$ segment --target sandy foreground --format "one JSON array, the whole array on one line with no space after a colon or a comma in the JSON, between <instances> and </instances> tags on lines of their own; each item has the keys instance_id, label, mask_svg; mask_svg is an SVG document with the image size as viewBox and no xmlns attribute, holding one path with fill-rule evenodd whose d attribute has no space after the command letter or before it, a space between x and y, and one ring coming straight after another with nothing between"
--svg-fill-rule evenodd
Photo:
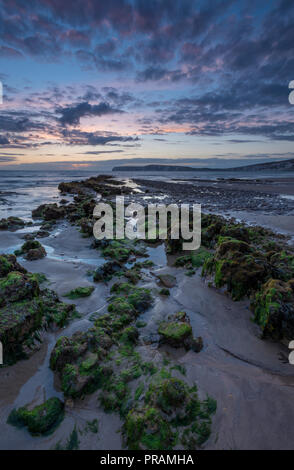
<instances>
[{"instance_id":1,"label":"sandy foreground","mask_svg":"<svg viewBox=\"0 0 294 470\"><path fill-rule=\"evenodd\" d=\"M156 342L149 344L139 343L138 349L143 359L158 364L165 358L186 368L186 379L190 384L197 383L201 399L208 394L217 400L217 411L213 419L211 436L204 445L204 449L293 449L294 409L293 403L294 369L287 361L288 349L283 345L260 339L259 328L250 320L249 301L234 302L220 291L209 287L198 271L193 277L186 277L183 271L172 267L172 260L165 257L164 245L148 248L149 257L156 264L150 271L145 273L138 285L150 288L158 288L156 276L161 273L171 274L177 278L176 286L170 289L170 297L157 296L153 307L139 317L148 324L140 331L143 337L156 335L158 322L180 309L188 313L195 336L202 336L205 345L200 353L158 346ZM63 331L45 333L42 347L29 359L0 370L0 449L50 449L70 434L75 424L80 431L79 437L81 449L122 449L122 443L119 431L122 423L118 415L105 413L99 405L97 392L75 403L73 407L67 409L65 419L52 435L45 437L33 437L24 429L18 429L6 424L7 416L13 408L31 403L38 404L54 395L62 398L59 384L48 366L50 354L59 335L70 335L75 331L87 330L91 325L89 318L94 312L105 313L110 284L93 283L87 272L106 261L75 228L62 221L49 237L41 240L47 251L47 257L36 261L20 260L21 264L31 272L41 272L47 275L49 287L56 291L62 301L72 303L62 295L78 286L94 285L95 290L90 297L76 300L76 305L82 317L73 321ZM293 216L287 213L273 215L251 211L251 221L275 226L276 230L294 235ZM23 243L21 230L17 232L0 232L0 247L3 252L12 252ZM99 434L83 432L86 422L95 418L99 420ZM157 186L149 183L152 199L157 193ZM238 211L240 218L248 218L248 212L243 211L243 215ZM168 187L161 187L160 191L166 191ZM175 376L182 377L179 372L175 371ZM178 197L174 192L170 199Z\"/></svg>"}]
</instances>

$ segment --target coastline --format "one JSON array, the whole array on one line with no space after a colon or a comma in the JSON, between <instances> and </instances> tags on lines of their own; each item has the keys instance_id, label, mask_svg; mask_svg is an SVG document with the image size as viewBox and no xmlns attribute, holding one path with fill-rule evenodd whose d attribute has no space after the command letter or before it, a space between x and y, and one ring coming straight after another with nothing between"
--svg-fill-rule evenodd
<instances>
[{"instance_id":1,"label":"coastline","mask_svg":"<svg viewBox=\"0 0 294 470\"><path fill-rule=\"evenodd\" d=\"M174 376L186 380L191 386L196 380L200 397L204 399L207 394L215 398L218 404L210 436L202 447L209 449L287 449L292 447L292 437L294 412L291 407L294 378L292 366L280 360L280 356L287 357L288 350L283 344L261 339L257 325L250 321L249 300L234 301L220 290L208 286L208 281L202 278L198 269L192 277L186 277L184 269L174 268L172 255L165 257L164 244L156 247L148 247L149 257L156 263L153 267L143 270L138 286L158 292L158 276L163 274L173 276L176 280L167 299L155 293L155 304L140 315L140 320L147 324L140 331L140 339L136 348L145 362L149 361L161 367L165 359L172 366L182 366L186 370L185 375L174 369ZM91 247L92 239L83 237L77 228L62 219L55 224L48 237L39 239L47 249L47 257L33 261L26 261L21 258L20 263L31 272L44 273L48 279L46 285L55 290L63 302L71 303L63 294L80 285L96 288L90 297L77 299L75 303L81 316L60 331L50 332L37 353L27 360L0 370L1 383L0 394L1 411L0 420L4 436L1 440L1 448L45 449L52 448L76 426L83 430L87 421L95 414L99 422L99 434L89 432L79 433L80 449L109 449L109 442L116 449L122 449L121 435L116 432L124 421L115 413L107 414L97 402L99 391L67 404L65 419L51 437L32 437L26 430L13 428L5 422L12 408L40 402L53 396L60 396L60 382L48 367L50 352L59 336L72 334L76 331L86 331L92 324L90 317L94 312L105 313L110 290L117 278L105 283L95 283L87 273L106 261L102 254ZM217 183L212 189L203 182L192 193L190 184L154 182L135 179L133 184L127 183L126 201L158 202L164 197L163 202L190 202L197 197L205 202L203 208L208 212L213 210L208 198L215 197L218 203L214 210L225 214L238 208L257 193L264 195L264 185L245 183L242 188L238 186L238 196L232 199L225 183ZM203 337L204 347L199 353L172 348L168 345L158 347L157 329L159 323L169 314L183 309L188 314L193 330L199 336ZM294 235L293 221L294 201L288 200L278 205L278 188L271 185L262 207L255 206L248 215L261 226L264 217L273 217L278 233L284 226L285 234ZM29 230L25 228L12 232L0 231L1 252L11 252L23 242L22 238ZM138 386L140 379L135 379L131 386L133 391ZM212 191L209 195L200 196L203 188ZM274 405L275 413L270 413ZM242 217L246 219L246 210ZM29 231L34 231L34 224Z\"/></svg>"}]
</instances>

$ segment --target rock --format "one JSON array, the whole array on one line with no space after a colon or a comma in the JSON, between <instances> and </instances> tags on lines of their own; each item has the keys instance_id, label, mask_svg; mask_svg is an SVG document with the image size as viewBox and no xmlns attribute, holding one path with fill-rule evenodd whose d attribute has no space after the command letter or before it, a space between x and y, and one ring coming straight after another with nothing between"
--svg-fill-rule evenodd
<instances>
[{"instance_id":1,"label":"rock","mask_svg":"<svg viewBox=\"0 0 294 470\"><path fill-rule=\"evenodd\" d=\"M49 221L58 219L63 218L65 214L65 210L64 207L60 207L55 203L51 204L43 204L41 205L37 208L32 211L32 217L35 218L42 218Z\"/></svg>"},{"instance_id":2,"label":"rock","mask_svg":"<svg viewBox=\"0 0 294 470\"><path fill-rule=\"evenodd\" d=\"M202 350L203 346L203 340L200 336L196 338L192 338L190 342L190 347L193 351L198 353L199 352Z\"/></svg>"},{"instance_id":3,"label":"rock","mask_svg":"<svg viewBox=\"0 0 294 470\"><path fill-rule=\"evenodd\" d=\"M169 289L165 288L162 288L159 292L160 295L169 296L170 294L170 293Z\"/></svg>"},{"instance_id":4,"label":"rock","mask_svg":"<svg viewBox=\"0 0 294 470\"><path fill-rule=\"evenodd\" d=\"M294 337L294 279L287 282L281 280L269 279L254 296L251 303L251 308L254 312L254 320L260 325L264 337L270 337L276 340L283 340L281 339L292 340Z\"/></svg>"},{"instance_id":5,"label":"rock","mask_svg":"<svg viewBox=\"0 0 294 470\"><path fill-rule=\"evenodd\" d=\"M124 433L126 437L126 441L129 448L134 449L140 449L144 448L151 449L170 449L173 447L176 440L176 435L173 431L169 423L161 415L158 409L146 406L140 409L132 409L127 415L124 427Z\"/></svg>"},{"instance_id":6,"label":"rock","mask_svg":"<svg viewBox=\"0 0 294 470\"><path fill-rule=\"evenodd\" d=\"M16 230L20 228L25 226L25 222L21 219L20 218L11 216L11 217L6 218L8 219L2 218L0 221L0 230Z\"/></svg>"},{"instance_id":7,"label":"rock","mask_svg":"<svg viewBox=\"0 0 294 470\"><path fill-rule=\"evenodd\" d=\"M16 302L25 299L27 300L37 296L40 292L38 283L35 279L17 271L13 271L8 273L8 275L0 280L0 306L4 306L8 303Z\"/></svg>"},{"instance_id":8,"label":"rock","mask_svg":"<svg viewBox=\"0 0 294 470\"><path fill-rule=\"evenodd\" d=\"M159 274L158 277L160 281L165 287L170 288L174 287L176 284L176 278L173 276L169 274Z\"/></svg>"},{"instance_id":9,"label":"rock","mask_svg":"<svg viewBox=\"0 0 294 470\"><path fill-rule=\"evenodd\" d=\"M26 426L32 435L39 435L46 434L53 431L61 422L64 416L64 404L58 398L53 397L42 404L37 406L30 411L27 407L23 407L16 410L14 409L10 414L6 423L16 426Z\"/></svg>"},{"instance_id":10,"label":"rock","mask_svg":"<svg viewBox=\"0 0 294 470\"><path fill-rule=\"evenodd\" d=\"M46 256L46 251L44 247L39 247L41 248L32 249L27 252L24 256L27 260L31 261L40 259Z\"/></svg>"},{"instance_id":11,"label":"rock","mask_svg":"<svg viewBox=\"0 0 294 470\"><path fill-rule=\"evenodd\" d=\"M51 234L48 231L44 230L40 230L36 233L36 237L40 238L44 238L49 236Z\"/></svg>"},{"instance_id":12,"label":"rock","mask_svg":"<svg viewBox=\"0 0 294 470\"><path fill-rule=\"evenodd\" d=\"M34 240L35 236L36 235L32 233L29 233L25 234L22 238L25 240Z\"/></svg>"},{"instance_id":13,"label":"rock","mask_svg":"<svg viewBox=\"0 0 294 470\"><path fill-rule=\"evenodd\" d=\"M123 269L122 264L117 261L113 260L115 261L109 261L105 263L94 271L93 279L95 282L104 281L110 280L113 275L118 272L122 271Z\"/></svg>"},{"instance_id":14,"label":"rock","mask_svg":"<svg viewBox=\"0 0 294 470\"><path fill-rule=\"evenodd\" d=\"M88 347L88 342L86 333L77 332L70 338L63 336L58 339L50 357L50 368L53 370L62 371L66 364L73 362L80 357L87 351Z\"/></svg>"},{"instance_id":15,"label":"rock","mask_svg":"<svg viewBox=\"0 0 294 470\"><path fill-rule=\"evenodd\" d=\"M150 290L145 288L140 288L136 287L131 284L127 283L116 283L111 287L111 292L114 292L122 296L127 296L126 302L139 312L142 312L148 309L152 305L153 301L152 295ZM115 301L121 300L120 297Z\"/></svg>"},{"instance_id":16,"label":"rock","mask_svg":"<svg viewBox=\"0 0 294 470\"><path fill-rule=\"evenodd\" d=\"M137 328L133 326L129 326L131 327L126 327L122 332L120 339L125 342L130 343L136 344L138 340L139 336L139 333Z\"/></svg>"},{"instance_id":17,"label":"rock","mask_svg":"<svg viewBox=\"0 0 294 470\"><path fill-rule=\"evenodd\" d=\"M64 326L75 312L75 306L60 302L56 294L52 291L48 289L40 289L39 284L45 280L43 275L37 273L33 274L29 273L17 263L14 255L0 255L0 270L1 274L0 283L0 340L5 346L5 352L4 356L5 364L10 364L21 358L30 356L39 346L42 340L41 335L42 329L51 325L60 327ZM17 271L12 271L16 268L20 269Z\"/></svg>"},{"instance_id":18,"label":"rock","mask_svg":"<svg viewBox=\"0 0 294 470\"><path fill-rule=\"evenodd\" d=\"M173 347L178 348L183 347L187 350L191 349L198 353L202 349L203 345L202 338L200 337L196 339L193 338L193 334L189 319L186 313L182 311L180 311L175 314L168 317L167 321L162 322L159 326L158 331L160 338L160 343L164 343L168 344Z\"/></svg>"},{"instance_id":19,"label":"rock","mask_svg":"<svg viewBox=\"0 0 294 470\"><path fill-rule=\"evenodd\" d=\"M79 220L79 224L81 228L81 232L90 236L91 235L93 235L93 229L94 223L93 219L90 219L85 217Z\"/></svg>"},{"instance_id":20,"label":"rock","mask_svg":"<svg viewBox=\"0 0 294 470\"><path fill-rule=\"evenodd\" d=\"M90 296L95 289L93 286L88 286L84 287L78 287L72 290L63 296L70 298L71 299L75 299L83 297L87 297Z\"/></svg>"},{"instance_id":21,"label":"rock","mask_svg":"<svg viewBox=\"0 0 294 470\"><path fill-rule=\"evenodd\" d=\"M238 300L256 290L267 274L268 270L266 260L262 253L255 250L252 246L245 242L235 239L224 237L219 237L218 245L213 257L208 258L204 264L202 272L203 275L214 273L214 281L217 288L226 285L234 300Z\"/></svg>"},{"instance_id":22,"label":"rock","mask_svg":"<svg viewBox=\"0 0 294 470\"><path fill-rule=\"evenodd\" d=\"M28 260L35 260L40 259L46 256L46 251L39 241L35 240L28 240L22 245L21 249L16 252L14 252L18 255L22 255Z\"/></svg>"},{"instance_id":23,"label":"rock","mask_svg":"<svg viewBox=\"0 0 294 470\"><path fill-rule=\"evenodd\" d=\"M26 269L21 266L17 261L16 256L14 255L1 254L0 257L0 278L7 276L7 274L13 271L21 272L22 273L27 273Z\"/></svg>"}]
</instances>

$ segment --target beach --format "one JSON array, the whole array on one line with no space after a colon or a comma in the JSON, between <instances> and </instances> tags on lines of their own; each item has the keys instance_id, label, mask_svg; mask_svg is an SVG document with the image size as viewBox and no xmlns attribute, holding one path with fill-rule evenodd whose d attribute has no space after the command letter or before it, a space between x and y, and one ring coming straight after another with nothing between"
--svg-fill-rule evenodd
<instances>
[{"instance_id":1,"label":"beach","mask_svg":"<svg viewBox=\"0 0 294 470\"><path fill-rule=\"evenodd\" d=\"M182 380L190 387L197 383L199 401L211 396L217 403L215 413L211 415L211 431L206 440L197 447L205 449L291 449L294 426L293 394L294 378L293 366L287 360L289 351L285 342L262 338L260 327L252 321L249 295L234 302L226 289L211 285L211 278L202 276L200 268L187 275L187 270L175 266L176 253L168 253L165 243L147 244L142 243L123 264L128 271L137 262L152 261L152 265L142 267L136 287L149 290L153 297L153 303L141 311L135 322L142 324L134 348L140 356L140 363L151 363L159 370L168 369L176 379ZM120 279L115 276L104 282L94 282L93 271L105 264L105 256L90 234L86 236L80 226L68 218L67 206L80 203L80 196L73 192L58 191L56 181L50 190L21 214L20 202L3 204L1 217L17 216L32 223L15 230L0 230L0 252L8 255L21 248L26 235L39 231L44 221L40 218L31 218L31 211L41 204L56 203L59 208L61 199L66 199L64 215L55 220L47 235L37 238L48 254L42 258L30 261L20 255L17 260L29 273L43 273L47 277L44 286L55 291L62 302L76 305L79 315L63 327L44 330L38 348L29 358L0 369L0 401L1 449L53 449L63 445L74 428L78 431L79 449L123 449L127 444L122 430L126 419L124 414L114 410L110 413L100 402L101 389L72 398L64 396L61 383L62 376L48 366L57 340L62 336L70 337L77 332L86 332L93 327L93 319L107 313L111 289ZM294 227L294 201L293 178L271 178L264 181L231 179L209 181L205 179L157 180L126 177L122 182L116 177L114 181L102 179L101 186L115 192L105 199L114 201L120 190L126 202L153 203L200 203L205 214L221 215L228 219L235 216L235 223L246 222L251 227L257 225L273 230L273 234L265 233L265 237L275 238L291 251L293 247ZM6 423L11 410L27 405L36 406L53 397L65 401L65 417L57 429L48 436L33 436L24 428L17 428ZM157 327L172 314L183 310L188 317L195 337L202 337L203 347L198 351L161 342ZM153 377L140 374L128 382L130 396L140 387L147 387ZM64 295L78 286L94 288L90 296L71 300ZM113 346L114 358L105 357L116 375L119 371L118 360L123 361L124 367L135 358L117 358L117 346ZM162 276L170 276L173 281L168 289L170 295L158 295ZM90 431L88 423L96 419L98 423L98 432ZM183 442L176 442L174 449L185 449ZM3 198L9 201L9 197L3 189ZM140 396L134 406L140 406Z\"/></svg>"}]
</instances>

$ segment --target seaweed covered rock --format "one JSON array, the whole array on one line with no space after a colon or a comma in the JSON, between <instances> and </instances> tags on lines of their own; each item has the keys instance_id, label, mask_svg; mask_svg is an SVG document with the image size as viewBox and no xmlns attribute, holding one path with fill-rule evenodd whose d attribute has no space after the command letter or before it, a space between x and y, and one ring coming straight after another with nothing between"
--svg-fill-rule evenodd
<instances>
[{"instance_id":1,"label":"seaweed covered rock","mask_svg":"<svg viewBox=\"0 0 294 470\"><path fill-rule=\"evenodd\" d=\"M120 336L121 341L128 343L135 344L137 343L139 337L139 333L137 328L134 326L128 326L130 327L126 327L122 332L121 337Z\"/></svg>"},{"instance_id":2,"label":"seaweed covered rock","mask_svg":"<svg viewBox=\"0 0 294 470\"><path fill-rule=\"evenodd\" d=\"M139 249L134 241L130 240L124 240L108 240L107 246L101 249L104 257L114 259L122 263L126 262L130 257L131 255L138 256L144 256L145 254L144 249Z\"/></svg>"},{"instance_id":3,"label":"seaweed covered rock","mask_svg":"<svg viewBox=\"0 0 294 470\"><path fill-rule=\"evenodd\" d=\"M26 269L21 266L17 261L16 256L12 254L1 254L0 257L0 278L4 277L9 273L13 271L21 272L22 273L27 273Z\"/></svg>"},{"instance_id":4,"label":"seaweed covered rock","mask_svg":"<svg viewBox=\"0 0 294 470\"><path fill-rule=\"evenodd\" d=\"M167 371L161 370L153 379L149 385L141 405L135 405L128 413L123 428L123 434L127 445L129 449L145 449L154 450L171 449L180 442L184 443L184 441L189 435L189 448L197 449L206 441L210 434L211 420L211 416L216 412L216 401L209 397L203 401L199 400L196 387L190 387L183 381L171 376Z\"/></svg>"},{"instance_id":5,"label":"seaweed covered rock","mask_svg":"<svg viewBox=\"0 0 294 470\"><path fill-rule=\"evenodd\" d=\"M22 245L21 249L16 251L15 254L18 255L23 255L24 258L31 261L34 260L40 259L46 256L46 251L39 241L35 240L28 240Z\"/></svg>"},{"instance_id":6,"label":"seaweed covered rock","mask_svg":"<svg viewBox=\"0 0 294 470\"><path fill-rule=\"evenodd\" d=\"M77 332L70 338L63 336L58 339L52 352L50 358L50 369L60 371L68 364L73 362L80 357L87 351L88 347L87 335L84 333Z\"/></svg>"},{"instance_id":7,"label":"seaweed covered rock","mask_svg":"<svg viewBox=\"0 0 294 470\"><path fill-rule=\"evenodd\" d=\"M52 397L43 403L30 410L26 407L22 407L16 410L14 409L10 414L7 421L10 424L19 427L26 426L32 435L44 435L52 433L64 418L64 404L57 397Z\"/></svg>"},{"instance_id":8,"label":"seaweed covered rock","mask_svg":"<svg viewBox=\"0 0 294 470\"><path fill-rule=\"evenodd\" d=\"M146 309L151 304L152 300L151 294L147 289L137 288L126 283L119 287L112 299L108 307L108 313L98 316L94 323L94 327L86 332L76 332L71 338L63 337L59 338L51 354L50 361L50 367L59 373L61 379L63 392L65 396L74 398L82 396L95 388L100 381L103 380L103 361L107 355L109 350L118 339L127 347L136 343L138 338L138 332L137 328L131 325L139 314L139 309Z\"/></svg>"},{"instance_id":9,"label":"seaweed covered rock","mask_svg":"<svg viewBox=\"0 0 294 470\"><path fill-rule=\"evenodd\" d=\"M69 320L78 315L75 305L66 303L60 301L56 293L49 289L43 289L38 299L39 308L42 314L47 325L52 326L50 325L56 326L60 328L68 324Z\"/></svg>"},{"instance_id":10,"label":"seaweed covered rock","mask_svg":"<svg viewBox=\"0 0 294 470\"><path fill-rule=\"evenodd\" d=\"M86 286L84 287L78 287L72 290L65 294L63 295L71 299L76 299L90 296L93 292L95 290L94 286Z\"/></svg>"},{"instance_id":11,"label":"seaweed covered rock","mask_svg":"<svg viewBox=\"0 0 294 470\"><path fill-rule=\"evenodd\" d=\"M66 397L76 398L87 392L91 386L95 386L99 381L103 370L98 367L100 363L107 354L107 351L111 348L113 341L106 331L101 327L91 328L88 332L76 332L71 338L65 337L59 338L51 354L50 361L50 368L55 371L59 372L62 385L62 389Z\"/></svg>"},{"instance_id":12,"label":"seaweed covered rock","mask_svg":"<svg viewBox=\"0 0 294 470\"><path fill-rule=\"evenodd\" d=\"M163 322L159 325L158 332L161 337L160 342L168 344L173 347L178 348L183 347L187 350L191 349L198 353L202 349L203 345L202 339L201 337L193 338L193 334L189 319L185 312L180 311L173 315L170 315L167 320Z\"/></svg>"},{"instance_id":13,"label":"seaweed covered rock","mask_svg":"<svg viewBox=\"0 0 294 470\"><path fill-rule=\"evenodd\" d=\"M79 224L81 232L86 235L89 236L93 235L93 230L94 222L92 218L83 217L79 220Z\"/></svg>"},{"instance_id":14,"label":"seaweed covered rock","mask_svg":"<svg viewBox=\"0 0 294 470\"><path fill-rule=\"evenodd\" d=\"M150 407L143 407L145 408L131 410L128 414L124 426L124 431L128 448L133 450L141 449L160 450L164 449L165 450L172 449L176 442L176 434L172 429L169 423L161 415L158 409Z\"/></svg>"},{"instance_id":15,"label":"seaweed covered rock","mask_svg":"<svg viewBox=\"0 0 294 470\"><path fill-rule=\"evenodd\" d=\"M3 218L0 221L0 230L12 230L10 231L17 230L25 226L26 224L23 220L17 217L13 216L10 217L6 218L7 219Z\"/></svg>"},{"instance_id":16,"label":"seaweed covered rock","mask_svg":"<svg viewBox=\"0 0 294 470\"><path fill-rule=\"evenodd\" d=\"M32 353L36 346L36 342L40 343L39 331L51 325L61 327L65 325L76 312L74 305L67 304L60 302L57 295L52 291L48 289L41 289L39 284L44 281L44 275L40 274L33 274L29 273L17 263L14 255L1 255L0 260L1 272L9 274L0 278L0 340L4 346L4 360L5 364L9 364L22 357L26 357ZM9 271L14 268L18 268L22 271Z\"/></svg>"},{"instance_id":17,"label":"seaweed covered rock","mask_svg":"<svg viewBox=\"0 0 294 470\"><path fill-rule=\"evenodd\" d=\"M228 220L221 216L214 214L202 214L201 224L202 226L202 243L208 247L213 247L218 240L219 236L226 237L243 241L247 243L253 242L261 242L266 235L274 235L270 230L258 226L252 227L236 222L234 218Z\"/></svg>"},{"instance_id":18,"label":"seaweed covered rock","mask_svg":"<svg viewBox=\"0 0 294 470\"><path fill-rule=\"evenodd\" d=\"M64 217L65 213L65 208L59 206L55 203L51 203L53 204L43 204L41 205L37 208L32 211L32 217L35 218L42 218L47 221L59 219Z\"/></svg>"},{"instance_id":19,"label":"seaweed covered rock","mask_svg":"<svg viewBox=\"0 0 294 470\"><path fill-rule=\"evenodd\" d=\"M64 194L68 193L71 194L86 195L93 194L93 192L101 194L104 196L107 196L119 194L126 194L132 192L132 189L126 186L121 184L121 182L112 179L111 175L97 175L81 181L63 182L59 184L58 189Z\"/></svg>"},{"instance_id":20,"label":"seaweed covered rock","mask_svg":"<svg viewBox=\"0 0 294 470\"><path fill-rule=\"evenodd\" d=\"M0 279L0 306L3 306L9 303L16 302L24 299L28 300L39 295L39 285L37 281L34 277L28 275L17 271L13 271L8 273L6 277Z\"/></svg>"},{"instance_id":21,"label":"seaweed covered rock","mask_svg":"<svg viewBox=\"0 0 294 470\"><path fill-rule=\"evenodd\" d=\"M54 292L49 290L44 290L32 298L10 303L0 308L0 340L4 346L4 359L5 363L12 363L20 358L29 356L36 348L36 343L40 343L39 331L50 326L64 327L76 312L74 305L67 304L59 302L58 298Z\"/></svg>"},{"instance_id":22,"label":"seaweed covered rock","mask_svg":"<svg viewBox=\"0 0 294 470\"><path fill-rule=\"evenodd\" d=\"M251 307L254 312L254 320L260 325L264 337L270 337L277 340L287 339L288 340L292 340L294 336L294 279L287 282L274 279L269 279L254 296L251 303Z\"/></svg>"},{"instance_id":23,"label":"seaweed covered rock","mask_svg":"<svg viewBox=\"0 0 294 470\"><path fill-rule=\"evenodd\" d=\"M278 278L284 281L287 281L294 278L294 256L293 252L290 252L286 250L279 250L275 251L274 250L267 252L267 260L269 261L273 279L274 278Z\"/></svg>"},{"instance_id":24,"label":"seaweed covered rock","mask_svg":"<svg viewBox=\"0 0 294 470\"><path fill-rule=\"evenodd\" d=\"M96 282L102 281L106 281L110 280L113 275L122 271L123 269L122 265L118 261L112 260L114 261L109 261L105 263L95 270L94 274L93 275L93 280Z\"/></svg>"},{"instance_id":25,"label":"seaweed covered rock","mask_svg":"<svg viewBox=\"0 0 294 470\"><path fill-rule=\"evenodd\" d=\"M225 224L225 220L223 217L213 214L202 214L201 221L201 241L204 245L208 247L212 247L220 233L224 224Z\"/></svg>"},{"instance_id":26,"label":"seaweed covered rock","mask_svg":"<svg viewBox=\"0 0 294 470\"><path fill-rule=\"evenodd\" d=\"M148 390L146 394L146 399L147 403L158 407L165 413L169 415L173 412L177 413L181 406L183 406L185 402L188 398L188 387L183 381L173 377L163 379L163 380L159 382L151 383Z\"/></svg>"},{"instance_id":27,"label":"seaweed covered rock","mask_svg":"<svg viewBox=\"0 0 294 470\"><path fill-rule=\"evenodd\" d=\"M257 251L250 245L243 241L226 237L219 237L218 245L213 257L209 258L204 264L202 274L214 274L214 281L217 288L226 285L234 300L238 300L255 290L265 278L268 272L266 260L264 256L261 252Z\"/></svg>"},{"instance_id":28,"label":"seaweed covered rock","mask_svg":"<svg viewBox=\"0 0 294 470\"><path fill-rule=\"evenodd\" d=\"M199 249L190 254L178 257L175 262L173 266L180 267L185 267L189 269L202 267L201 266L213 255L208 250L202 247L199 248Z\"/></svg>"},{"instance_id":29,"label":"seaweed covered rock","mask_svg":"<svg viewBox=\"0 0 294 470\"><path fill-rule=\"evenodd\" d=\"M128 302L133 308L139 312L142 312L148 309L152 305L153 301L150 289L136 287L131 284L127 283L116 283L111 287L111 292L114 292L120 296L126 297Z\"/></svg>"}]
</instances>

